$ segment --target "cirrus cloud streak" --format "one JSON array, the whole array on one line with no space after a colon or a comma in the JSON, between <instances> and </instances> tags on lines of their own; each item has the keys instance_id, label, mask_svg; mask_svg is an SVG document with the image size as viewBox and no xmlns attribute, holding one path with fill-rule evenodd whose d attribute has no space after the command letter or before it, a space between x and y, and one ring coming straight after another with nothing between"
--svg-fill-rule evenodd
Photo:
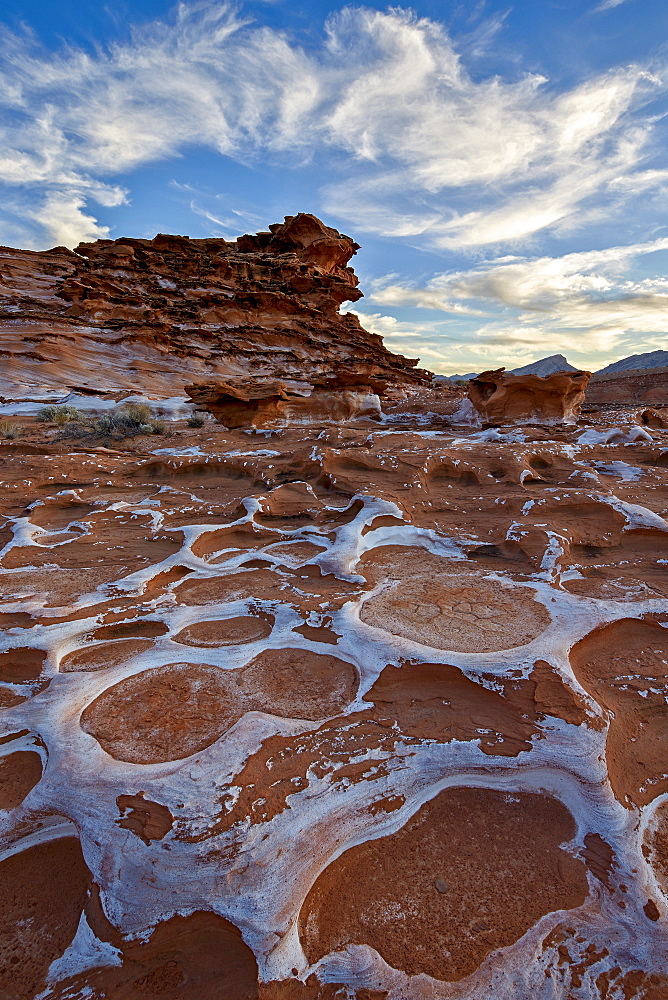
<instances>
[{"instance_id":1,"label":"cirrus cloud streak","mask_svg":"<svg viewBox=\"0 0 668 1000\"><path fill-rule=\"evenodd\" d=\"M108 232L86 209L92 201L110 208L131 197L131 171L199 146L246 164L259 159L289 168L316 159L322 163L321 207L337 218L354 221L357 231L413 239L443 251L525 241L539 232L575 223L578 212L604 197L621 200L635 194L634 175L642 173L644 186L653 191L665 183L665 172L652 163L661 115L646 115L645 105L665 93L662 74L641 65L618 67L563 90L533 72L512 78L473 78L443 25L401 9L343 8L327 20L319 46L307 49L285 33L250 22L236 8L218 3L180 4L171 22L156 22L135 30L127 41L89 52L70 47L54 53L41 49L30 35L19 37L6 31L0 40L0 180L12 193L18 215L29 204L33 240L69 243Z\"/></svg>"}]
</instances>

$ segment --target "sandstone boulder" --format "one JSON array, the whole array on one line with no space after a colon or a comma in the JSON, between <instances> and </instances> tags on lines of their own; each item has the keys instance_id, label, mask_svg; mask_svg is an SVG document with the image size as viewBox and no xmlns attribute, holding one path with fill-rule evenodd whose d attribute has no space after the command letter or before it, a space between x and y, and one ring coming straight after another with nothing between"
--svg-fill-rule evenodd
<instances>
[{"instance_id":1,"label":"sandstone boulder","mask_svg":"<svg viewBox=\"0 0 668 1000\"><path fill-rule=\"evenodd\" d=\"M532 374L522 375L510 375L501 368L484 372L469 382L468 397L486 424L491 426L512 423L575 423L579 415L590 376L589 371L557 372L545 377Z\"/></svg>"},{"instance_id":2,"label":"sandstone boulder","mask_svg":"<svg viewBox=\"0 0 668 1000\"><path fill-rule=\"evenodd\" d=\"M661 429L668 427L668 410L659 411L653 408L649 408L642 411L639 415L639 423L652 428Z\"/></svg>"}]
</instances>

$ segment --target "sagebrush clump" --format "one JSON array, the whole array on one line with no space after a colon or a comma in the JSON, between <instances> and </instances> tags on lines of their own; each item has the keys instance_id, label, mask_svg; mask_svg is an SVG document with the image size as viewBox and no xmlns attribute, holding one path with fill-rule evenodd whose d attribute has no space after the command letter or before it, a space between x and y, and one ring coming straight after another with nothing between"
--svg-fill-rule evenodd
<instances>
[{"instance_id":1,"label":"sagebrush clump","mask_svg":"<svg viewBox=\"0 0 668 1000\"><path fill-rule=\"evenodd\" d=\"M12 421L8 420L0 420L0 438L8 440L16 439L20 433L20 429L19 425Z\"/></svg>"},{"instance_id":2,"label":"sagebrush clump","mask_svg":"<svg viewBox=\"0 0 668 1000\"><path fill-rule=\"evenodd\" d=\"M126 421L134 423L138 426L146 425L151 423L153 416L150 408L147 404L139 403L128 403L123 406L120 413Z\"/></svg>"},{"instance_id":3,"label":"sagebrush clump","mask_svg":"<svg viewBox=\"0 0 668 1000\"><path fill-rule=\"evenodd\" d=\"M155 418L147 404L129 403L118 409L100 416L86 418L81 415L80 419L68 424L64 431L64 436L69 438L88 437L99 437L117 439L152 434L164 434L166 428L165 421Z\"/></svg>"},{"instance_id":4,"label":"sagebrush clump","mask_svg":"<svg viewBox=\"0 0 668 1000\"><path fill-rule=\"evenodd\" d=\"M203 426L205 422L205 418L203 414L197 413L193 413L187 420L188 426L195 428L199 428Z\"/></svg>"},{"instance_id":5,"label":"sagebrush clump","mask_svg":"<svg viewBox=\"0 0 668 1000\"><path fill-rule=\"evenodd\" d=\"M54 423L60 425L73 421L81 421L85 419L85 415L75 407L70 405L60 405L50 404L41 408L36 415L36 419L41 422L45 422Z\"/></svg>"}]
</instances>

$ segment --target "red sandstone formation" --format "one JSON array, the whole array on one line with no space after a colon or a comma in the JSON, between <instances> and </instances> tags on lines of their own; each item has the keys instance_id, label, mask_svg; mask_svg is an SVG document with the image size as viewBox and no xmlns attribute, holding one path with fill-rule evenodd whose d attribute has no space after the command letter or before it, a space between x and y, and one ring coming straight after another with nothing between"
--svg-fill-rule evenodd
<instances>
[{"instance_id":1,"label":"red sandstone formation","mask_svg":"<svg viewBox=\"0 0 668 1000\"><path fill-rule=\"evenodd\" d=\"M655 621L643 621L636 619L623 619L594 631L574 646L569 657L577 678L610 715L606 752L609 779L615 795L625 805L646 804L668 790L668 777L666 773L666 748L668 741L666 731L665 693L668 688L668 630Z\"/></svg>"},{"instance_id":2,"label":"red sandstone formation","mask_svg":"<svg viewBox=\"0 0 668 1000\"><path fill-rule=\"evenodd\" d=\"M336 310L357 292L348 261L355 244L306 215L232 244L171 237L98 243L83 253L15 254L5 266L15 290L12 333L5 332L10 372L76 387L95 361L104 388L141 387L163 396L183 393L219 417L200 428L170 419L162 437L78 438L23 416L0 448L0 989L3 1000L469 1000L664 1000L668 994L668 775L668 433L659 404L591 415L570 425L587 373L535 378L489 373L477 380L483 419L513 427L467 428L461 390L423 384L421 375ZM345 422L361 413L376 418L383 398L383 421Z\"/></svg>"},{"instance_id":3,"label":"red sandstone formation","mask_svg":"<svg viewBox=\"0 0 668 1000\"><path fill-rule=\"evenodd\" d=\"M383 391L388 383L378 380L379 367L350 362L351 373L346 376L343 366L334 376L322 377L312 376L310 381L280 381L274 378L230 379L224 382L186 386L186 392L197 406L212 413L219 422L231 428L248 427L266 428L304 423L339 424L361 417L377 420L381 419L380 402L375 390Z\"/></svg>"},{"instance_id":4,"label":"red sandstone formation","mask_svg":"<svg viewBox=\"0 0 668 1000\"><path fill-rule=\"evenodd\" d=\"M560 802L538 795L503 796L500 792L477 788L447 789L420 809L398 833L353 848L335 861L315 882L300 912L301 933L307 955L313 961L353 943L368 943L390 964L415 976L425 972L437 980L460 980L477 969L488 954L515 941L546 912L580 906L588 891L584 864L565 853L559 846L570 840L574 832L572 817ZM523 906L514 905L519 896Z\"/></svg>"},{"instance_id":5,"label":"red sandstone formation","mask_svg":"<svg viewBox=\"0 0 668 1000\"><path fill-rule=\"evenodd\" d=\"M644 426L656 428L664 428L668 427L668 410L659 411L653 408L649 408L641 411L639 415L639 422Z\"/></svg>"},{"instance_id":6,"label":"red sandstone formation","mask_svg":"<svg viewBox=\"0 0 668 1000\"><path fill-rule=\"evenodd\" d=\"M33 751L17 751L0 758L0 810L12 810L20 805L34 786L38 783L42 776L43 769L41 760L39 755Z\"/></svg>"},{"instance_id":7,"label":"red sandstone formation","mask_svg":"<svg viewBox=\"0 0 668 1000\"><path fill-rule=\"evenodd\" d=\"M625 407L652 407L668 405L668 366L645 369L635 369L592 376L586 391L586 404L591 407L606 409L617 409Z\"/></svg>"},{"instance_id":8,"label":"red sandstone formation","mask_svg":"<svg viewBox=\"0 0 668 1000\"><path fill-rule=\"evenodd\" d=\"M260 1000L260 989L257 979L257 965L251 950L243 941L238 928L217 914L205 911L192 912L186 916L178 915L159 923L147 939L125 942L117 933L92 899L86 907L85 917L98 935L117 948L122 960L115 964L92 968L67 978L44 994L43 1000L70 1000L74 997L87 997L114 1000L155 1000Z\"/></svg>"},{"instance_id":9,"label":"red sandstone formation","mask_svg":"<svg viewBox=\"0 0 668 1000\"><path fill-rule=\"evenodd\" d=\"M493 426L512 423L575 423L580 413L590 375L588 372L557 372L549 376L505 374L503 368L484 372L469 382L468 397L487 426Z\"/></svg>"},{"instance_id":10,"label":"red sandstone formation","mask_svg":"<svg viewBox=\"0 0 668 1000\"><path fill-rule=\"evenodd\" d=\"M350 664L328 655L285 649L278 654L268 649L240 670L222 672L215 667L194 663L176 663L134 675L109 688L87 707L81 718L82 728L96 738L112 757L137 763L152 763L188 757L214 742L249 711L261 711L274 715L315 720L334 715L352 701L357 684L356 672ZM300 691L299 702L294 703L294 693Z\"/></svg>"},{"instance_id":11,"label":"red sandstone formation","mask_svg":"<svg viewBox=\"0 0 668 1000\"><path fill-rule=\"evenodd\" d=\"M353 314L340 315L341 304L361 298L357 278L348 262L359 246L309 214L300 214L270 227L270 232L240 237L236 242L160 235L151 240L125 238L80 245L74 252L61 248L40 252L0 248L0 335L3 360L0 397L33 399L46 393L76 390L87 394L142 392L158 397L182 395L184 384L215 379L242 386L240 400L250 381L262 387L279 381L288 395L310 392L312 385L356 386L393 382L416 384L428 382L430 376L415 369L415 363L385 349L379 336L364 331Z\"/></svg>"},{"instance_id":12,"label":"red sandstone formation","mask_svg":"<svg viewBox=\"0 0 668 1000\"><path fill-rule=\"evenodd\" d=\"M22 1000L37 996L50 963L60 957L73 939L84 907L89 875L77 837L68 836L37 845L0 861L0 994L4 1000Z\"/></svg>"}]
</instances>

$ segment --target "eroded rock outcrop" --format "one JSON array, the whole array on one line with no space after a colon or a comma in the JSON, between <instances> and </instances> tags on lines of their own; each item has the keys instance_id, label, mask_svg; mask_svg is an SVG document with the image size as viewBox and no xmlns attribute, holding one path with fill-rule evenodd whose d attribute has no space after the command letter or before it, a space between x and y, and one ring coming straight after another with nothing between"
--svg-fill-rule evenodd
<instances>
[{"instance_id":1,"label":"eroded rock outcrop","mask_svg":"<svg viewBox=\"0 0 668 1000\"><path fill-rule=\"evenodd\" d=\"M506 374L504 368L483 372L469 382L468 397L486 424L494 426L511 423L576 423L584 399L590 373L582 371L566 372L557 372L545 377L532 374L520 375Z\"/></svg>"},{"instance_id":2,"label":"eroded rock outcrop","mask_svg":"<svg viewBox=\"0 0 668 1000\"><path fill-rule=\"evenodd\" d=\"M365 375L363 367L358 376L342 374L308 381L286 381L270 378L242 378L186 387L186 392L199 408L211 412L219 422L231 428L254 426L260 428L309 423L339 423L362 417L377 420L381 419L380 399L374 388L383 388L387 384L375 379L373 370Z\"/></svg>"},{"instance_id":3,"label":"eroded rock outcrop","mask_svg":"<svg viewBox=\"0 0 668 1000\"><path fill-rule=\"evenodd\" d=\"M668 406L668 367L660 367L614 371L593 375L587 388L586 402L589 406L607 409L616 409L632 406Z\"/></svg>"},{"instance_id":4,"label":"eroded rock outcrop","mask_svg":"<svg viewBox=\"0 0 668 1000\"><path fill-rule=\"evenodd\" d=\"M668 427L668 407L660 411L653 408L648 408L639 412L639 423L645 426L655 428L664 428Z\"/></svg>"},{"instance_id":5,"label":"eroded rock outcrop","mask_svg":"<svg viewBox=\"0 0 668 1000\"><path fill-rule=\"evenodd\" d=\"M3 356L0 396L33 400L73 390L89 394L140 392L159 398L183 395L183 385L220 379L244 386L250 378L259 385L279 379L287 396L306 395L334 380L336 388L376 382L423 384L430 376L415 369L416 362L387 351L380 337L363 330L355 314L340 315L341 304L361 298L357 277L347 264L359 245L309 214L298 214L260 234L243 236L234 242L160 234L151 240L124 238L38 252L0 248L0 334ZM357 404L350 401L343 406L356 410Z\"/></svg>"}]
</instances>

